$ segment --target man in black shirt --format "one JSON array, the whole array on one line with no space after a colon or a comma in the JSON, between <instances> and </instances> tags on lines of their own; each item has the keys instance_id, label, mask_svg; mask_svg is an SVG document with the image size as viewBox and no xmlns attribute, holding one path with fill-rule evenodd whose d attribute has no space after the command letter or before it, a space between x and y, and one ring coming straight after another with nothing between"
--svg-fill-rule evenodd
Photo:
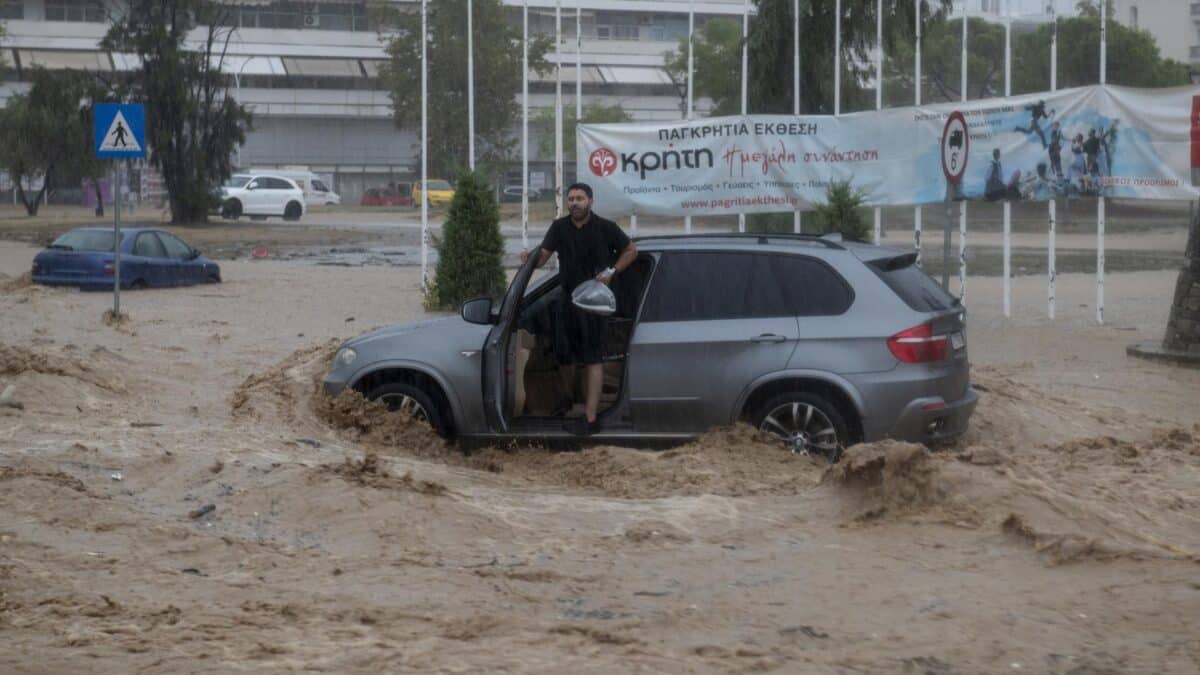
<instances>
[{"instance_id":1,"label":"man in black shirt","mask_svg":"<svg viewBox=\"0 0 1200 675\"><path fill-rule=\"evenodd\" d=\"M569 215L555 220L551 225L542 243L536 265L541 266L555 253L559 254L562 291L555 344L561 374L569 398L573 389L575 364L583 364L587 370L585 417L563 425L576 435L590 435L598 430L597 412L603 381L604 344L607 325L605 317L581 311L571 301L571 293L580 283L593 278L607 285L636 259L637 247L616 224L591 212L593 192L588 184L576 183L568 187L567 204Z\"/></svg>"}]
</instances>

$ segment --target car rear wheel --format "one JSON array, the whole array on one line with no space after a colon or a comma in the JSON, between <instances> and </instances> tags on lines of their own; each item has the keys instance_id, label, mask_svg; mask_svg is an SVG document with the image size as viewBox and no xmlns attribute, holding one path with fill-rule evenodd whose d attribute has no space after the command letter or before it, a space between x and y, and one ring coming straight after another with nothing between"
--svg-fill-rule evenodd
<instances>
[{"instance_id":1,"label":"car rear wheel","mask_svg":"<svg viewBox=\"0 0 1200 675\"><path fill-rule=\"evenodd\" d=\"M849 437L848 427L843 417L833 405L822 396L806 392L785 392L774 397L761 408L754 421L758 429L782 440L792 453L822 456L832 462L838 460Z\"/></svg>"},{"instance_id":2,"label":"car rear wheel","mask_svg":"<svg viewBox=\"0 0 1200 675\"><path fill-rule=\"evenodd\" d=\"M285 208L283 218L289 221L296 221L300 219L302 211L301 205L297 202L293 201L294 202L289 202Z\"/></svg>"},{"instance_id":3,"label":"car rear wheel","mask_svg":"<svg viewBox=\"0 0 1200 675\"><path fill-rule=\"evenodd\" d=\"M367 394L367 399L385 404L389 411L407 413L415 420L427 423L439 436L445 436L446 432L441 413L430 397L422 389L405 382L389 382L376 387Z\"/></svg>"},{"instance_id":4,"label":"car rear wheel","mask_svg":"<svg viewBox=\"0 0 1200 675\"><path fill-rule=\"evenodd\" d=\"M242 206L239 200L234 199L230 199L223 204L221 214L223 218L236 221L242 214Z\"/></svg>"}]
</instances>

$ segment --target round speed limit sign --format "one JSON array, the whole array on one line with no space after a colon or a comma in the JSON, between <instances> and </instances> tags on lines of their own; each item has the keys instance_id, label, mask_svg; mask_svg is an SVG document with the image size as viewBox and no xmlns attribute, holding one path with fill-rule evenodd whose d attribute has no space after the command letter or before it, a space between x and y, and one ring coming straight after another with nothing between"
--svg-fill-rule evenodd
<instances>
[{"instance_id":1,"label":"round speed limit sign","mask_svg":"<svg viewBox=\"0 0 1200 675\"><path fill-rule=\"evenodd\" d=\"M941 143L941 154L942 166L946 179L951 183L957 184L961 181L967 166L970 139L965 118L962 112L956 110L949 117L944 128Z\"/></svg>"}]
</instances>

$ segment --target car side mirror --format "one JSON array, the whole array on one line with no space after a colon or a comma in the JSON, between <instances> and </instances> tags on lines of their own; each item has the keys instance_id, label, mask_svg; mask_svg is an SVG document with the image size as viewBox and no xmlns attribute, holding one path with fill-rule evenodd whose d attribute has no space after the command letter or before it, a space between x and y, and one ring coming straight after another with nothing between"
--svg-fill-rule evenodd
<instances>
[{"instance_id":1,"label":"car side mirror","mask_svg":"<svg viewBox=\"0 0 1200 675\"><path fill-rule=\"evenodd\" d=\"M464 320L470 323L486 325L493 323L493 319L491 311L493 302L491 298L475 298L462 304L461 315Z\"/></svg>"},{"instance_id":2,"label":"car side mirror","mask_svg":"<svg viewBox=\"0 0 1200 675\"><path fill-rule=\"evenodd\" d=\"M197 249L192 249L190 255L189 260L194 260L201 256L201 251Z\"/></svg>"},{"instance_id":3,"label":"car side mirror","mask_svg":"<svg viewBox=\"0 0 1200 675\"><path fill-rule=\"evenodd\" d=\"M248 190L254 190L258 187L257 183L254 182L250 183L246 186L247 191Z\"/></svg>"}]
</instances>

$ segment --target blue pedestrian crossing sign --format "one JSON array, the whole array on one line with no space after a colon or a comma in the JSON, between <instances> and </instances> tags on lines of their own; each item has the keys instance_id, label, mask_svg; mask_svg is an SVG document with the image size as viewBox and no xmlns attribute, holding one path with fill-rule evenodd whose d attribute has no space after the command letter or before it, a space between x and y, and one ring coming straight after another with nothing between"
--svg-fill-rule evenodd
<instances>
[{"instance_id":1,"label":"blue pedestrian crossing sign","mask_svg":"<svg viewBox=\"0 0 1200 675\"><path fill-rule=\"evenodd\" d=\"M144 158L146 153L144 104L137 104L96 103L94 111L94 124L95 154L97 158Z\"/></svg>"}]
</instances>

